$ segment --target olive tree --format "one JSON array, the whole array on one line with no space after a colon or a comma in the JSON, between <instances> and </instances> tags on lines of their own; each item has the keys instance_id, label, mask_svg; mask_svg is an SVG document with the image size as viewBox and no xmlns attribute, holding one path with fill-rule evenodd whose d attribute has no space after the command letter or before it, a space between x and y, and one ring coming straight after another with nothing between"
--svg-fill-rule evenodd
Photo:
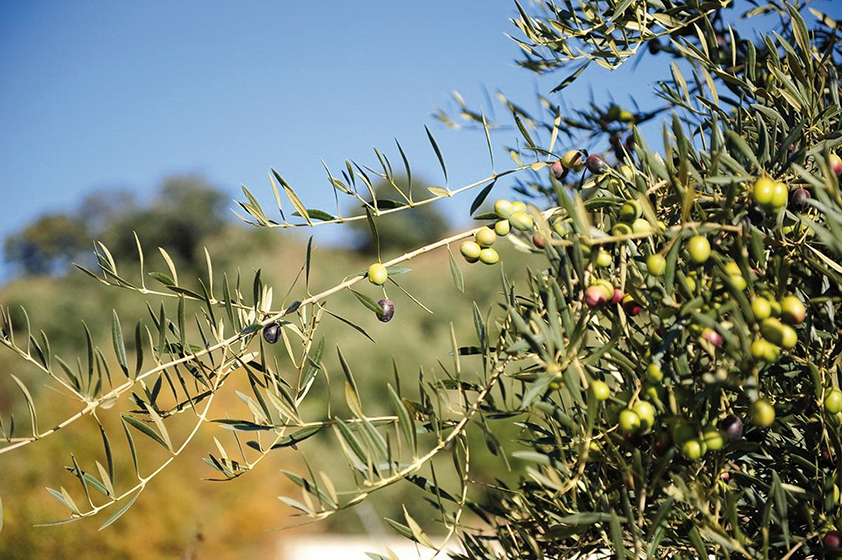
<instances>
[{"instance_id":1,"label":"olive tree","mask_svg":"<svg viewBox=\"0 0 842 560\"><path fill-rule=\"evenodd\" d=\"M97 245L98 271L84 271L105 286L168 299L131 329L114 313L112 350L88 345L73 362L51 354L49 341L27 322L14 325L6 308L1 342L79 401L79 413L43 430L25 384L15 377L31 412L31 426L4 429L4 455L88 418L105 448L99 457L70 456L69 475L79 486L50 491L74 521L102 513L104 527L118 520L202 428L220 431L206 461L221 480L250 476L270 454L302 452L317 433L328 433L348 473L339 479L311 458L302 472L286 473L301 493L280 498L305 516L323 520L396 483L421 487L439 514L441 533L426 532L408 504L390 526L419 545L437 550L458 538L461 558L695 557L810 558L839 553L842 393L839 389L842 230L841 161L832 151L841 142L838 22L818 11L784 3L753 4L742 14L727 0L696 2L588 0L517 9L515 40L524 53L519 65L532 72L561 74L557 87L540 97L542 112L534 115L506 99L507 121L496 122L463 103L458 111L489 149L491 169L466 186L429 187L423 198L396 181L395 167L410 177L410 162L399 143L393 159L377 149L375 165L349 163L326 176L338 202L334 211L310 208L275 169L269 177L277 208L268 212L247 189L238 211L244 221L278 232L340 223L367 222L375 249L382 246L377 222L473 190L476 226L398 255L380 250L369 270L349 271L331 289L310 291L311 247L308 243L297 284L282 298L256 274L249 278L217 276L207 254L207 274L194 285L178 275L176 263L162 250L168 270L146 272L142 239L137 239L140 277L124 277L105 245ZM365 321L353 322L330 311L333 298L356 298L372 320L389 321L398 303L417 304L397 281L414 258L432 251L447 251L451 280L462 290L466 264L496 265L503 242L530 254L528 278L517 284L501 273L498 299L474 303L474 332L450 331L436 369L411 376L394 365L394 380L379 394L363 394L346 355L318 334L323 321L338 320L367 336ZM564 110L553 95L583 76L613 70L644 54L663 60L664 73L653 94L667 105L646 115L611 104ZM474 432L518 470L517 484L495 483L473 475ZM252 391L222 417L209 417L211 403L233 376L247 378ZM330 364L335 364L345 398L341 407L312 401L316 384L330 384ZM505 164L495 157L495 138L510 119L519 137ZM130 399L132 410L121 415L122 432L110 433L97 424L120 399ZM659 119L663 122L662 147L654 150L637 125ZM519 200L492 197L498 179L515 178ZM116 460L131 460L135 476L121 480L114 475ZM757 36L741 37L730 23L748 17ZM387 204L379 204L376 180L393 188ZM164 449L163 460L148 466L147 445ZM287 360L269 360L267 347L282 344ZM430 143L446 176L446 159L428 128ZM494 435L500 424L516 427L517 438ZM359 212L342 215L340 199L352 200ZM126 456L117 456L112 439L125 438ZM386 401L388 414L371 413ZM488 201L495 210L476 213Z\"/></svg>"}]
</instances>

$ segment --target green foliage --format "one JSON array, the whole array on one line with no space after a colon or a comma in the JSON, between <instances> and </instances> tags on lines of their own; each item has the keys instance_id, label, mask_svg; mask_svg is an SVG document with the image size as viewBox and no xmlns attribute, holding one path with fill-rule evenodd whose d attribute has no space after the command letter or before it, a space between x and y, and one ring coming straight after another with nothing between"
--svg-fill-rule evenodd
<instances>
[{"instance_id":1,"label":"green foliage","mask_svg":"<svg viewBox=\"0 0 842 560\"><path fill-rule=\"evenodd\" d=\"M381 252L389 254L404 251L436 241L446 233L448 228L447 220L434 205L422 206L412 212L382 216L377 222ZM399 207L402 203L399 192L409 192L409 183L405 175L392 178L397 190L390 181L382 180L374 185L375 197L381 207L395 206ZM356 247L360 252L371 255L376 255L378 251L368 225L357 220L350 225L357 233L358 241ZM422 178L415 177L415 190L426 193L426 188ZM429 199L429 196L423 196L419 200Z\"/></svg>"},{"instance_id":2,"label":"green foliage","mask_svg":"<svg viewBox=\"0 0 842 560\"><path fill-rule=\"evenodd\" d=\"M160 251L165 267L149 270L143 248L133 236L140 263L127 272L104 243L96 246L97 270L87 272L101 284L156 298L140 323L112 311L107 351L86 336L80 359L68 361L51 352L48 337L4 308L1 343L81 404L81 410L45 431L26 385L13 378L28 408L24 431L4 427L5 453L55 434L81 418L103 416L117 401L132 403L103 443L102 457L110 466L115 456L108 438L124 437L129 474L114 480L110 469L86 470L73 454L68 472L77 489L48 490L73 522L109 510L106 526L123 514L161 471L181 456L206 423L218 433L204 461L215 481L248 477L268 455L298 451L303 467L284 473L296 491L279 499L302 516L330 519L388 488L405 481L424 492L438 524L420 522L419 505L407 500L385 520L397 532L427 548L440 550L455 536L463 546L459 559L558 558L592 554L622 558L689 557L810 558L827 555L840 525L840 413L830 396L839 385L839 314L842 309L842 205L834 151L842 141L839 74L842 52L833 21L817 12L812 32L795 6L768 4L744 15L772 13L782 21L781 30L743 40L729 27L727 3L673 4L593 1L528 15L518 4L526 67L543 72L591 62L612 70L640 49L673 59L655 93L669 104L663 124L663 153L654 152L636 125L645 118L615 107L592 107L573 121L549 98L542 97L542 114L533 115L501 96L519 134L512 167L456 189L429 186L427 199L398 184L388 157L375 149L381 171L353 162L327 178L338 200L335 213L309 207L276 170L270 175L280 218L271 218L246 188L242 220L266 228L314 228L325 223L366 222L389 280L368 283L366 264L349 267L339 283L316 286L311 242L291 287L282 294L262 274L216 273L209 252L198 284L188 283L167 251ZM478 210L499 178L513 174L523 201L495 204L499 213L477 215L482 225L395 255L385 248L385 216L412 217L419 208L466 190L480 188L470 211ZM378 322L381 296L430 313L472 289L451 246L472 239L498 261L490 244L507 242L529 257L519 274L500 273L498 292L442 323L434 331L401 324L400 308L387 328ZM408 371L397 358L360 368L375 325L407 340L430 332L440 357L416 356ZM453 278L452 292L428 307L402 275L436 251L439 278ZM492 480L475 473L479 442L514 479ZM485 144L502 125L463 105L462 117L482 127ZM355 343L339 345L322 335L323 323L335 323L354 335ZM217 414L210 404L237 381L236 403ZM600 141L603 153L582 151L572 127ZM281 329L277 355L259 333L270 323ZM306 450L330 437L330 461L316 460ZM401 199L380 198L368 174L385 181ZM428 128L428 138L447 180L445 157ZM355 202L351 216L340 214L339 194ZM788 205L790 191L808 190L808 201ZM557 86L560 90L584 73L580 65ZM477 261L473 251L460 251L469 265ZM127 354L132 332L136 362ZM398 145L407 176L411 165ZM617 143L620 130L633 136Z\"/></svg>"}]
</instances>

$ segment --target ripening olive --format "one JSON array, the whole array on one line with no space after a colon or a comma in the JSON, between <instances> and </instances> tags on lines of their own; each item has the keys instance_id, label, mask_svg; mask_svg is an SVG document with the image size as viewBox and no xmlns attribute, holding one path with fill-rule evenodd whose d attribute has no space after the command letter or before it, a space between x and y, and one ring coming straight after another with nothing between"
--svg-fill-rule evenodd
<instances>
[{"instance_id":1,"label":"ripening olive","mask_svg":"<svg viewBox=\"0 0 842 560\"><path fill-rule=\"evenodd\" d=\"M478 260L480 253L482 249L479 244L471 240L467 240L462 243L460 247L460 251L464 258L469 262L475 262Z\"/></svg>"},{"instance_id":2,"label":"ripening olive","mask_svg":"<svg viewBox=\"0 0 842 560\"><path fill-rule=\"evenodd\" d=\"M500 218L504 220L509 218L513 212L513 206L511 202L504 199L500 199L495 202L494 207L494 211Z\"/></svg>"},{"instance_id":3,"label":"ripening olive","mask_svg":"<svg viewBox=\"0 0 842 560\"><path fill-rule=\"evenodd\" d=\"M802 302L795 296L789 295L780 300L781 310L781 318L786 322L792 324L797 325L804 321L806 314L806 310Z\"/></svg>"},{"instance_id":4,"label":"ripening olive","mask_svg":"<svg viewBox=\"0 0 842 560\"><path fill-rule=\"evenodd\" d=\"M826 394L824 402L824 407L826 411L832 414L836 414L842 411L842 391L836 388L832 388Z\"/></svg>"},{"instance_id":5,"label":"ripening olive","mask_svg":"<svg viewBox=\"0 0 842 560\"><path fill-rule=\"evenodd\" d=\"M604 401L608 399L610 395L610 389L608 385L604 382L600 380L596 380L591 383L590 388L594 396L597 401Z\"/></svg>"},{"instance_id":6,"label":"ripening olive","mask_svg":"<svg viewBox=\"0 0 842 560\"><path fill-rule=\"evenodd\" d=\"M369 267L368 272L368 278L370 282L376 285L382 285L386 282L388 277L388 273L386 268L383 264L379 263L374 263Z\"/></svg>"},{"instance_id":7,"label":"ripening olive","mask_svg":"<svg viewBox=\"0 0 842 560\"><path fill-rule=\"evenodd\" d=\"M771 304L766 298L760 297L755 297L751 304L752 311L756 320L761 321L770 317L771 313Z\"/></svg>"},{"instance_id":8,"label":"ripening olive","mask_svg":"<svg viewBox=\"0 0 842 560\"><path fill-rule=\"evenodd\" d=\"M475 236L475 240L477 244L481 247L489 247L493 245L496 240L497 236L494 230L487 227L484 227L476 232Z\"/></svg>"},{"instance_id":9,"label":"ripening olive","mask_svg":"<svg viewBox=\"0 0 842 560\"><path fill-rule=\"evenodd\" d=\"M649 273L655 276L660 276L664 274L666 267L666 259L661 255L656 253L648 256L646 263L647 269Z\"/></svg>"},{"instance_id":10,"label":"ripening olive","mask_svg":"<svg viewBox=\"0 0 842 560\"><path fill-rule=\"evenodd\" d=\"M521 210L513 212L509 219L511 226L520 231L527 231L532 229L533 225L533 218L528 212Z\"/></svg>"},{"instance_id":11,"label":"ripening olive","mask_svg":"<svg viewBox=\"0 0 842 560\"><path fill-rule=\"evenodd\" d=\"M262 334L267 343L273 344L276 343L280 336L281 332L281 327L276 323L270 323L263 328Z\"/></svg>"},{"instance_id":12,"label":"ripening olive","mask_svg":"<svg viewBox=\"0 0 842 560\"><path fill-rule=\"evenodd\" d=\"M609 299L606 294L606 292L602 286L594 284L588 287L585 292L585 302L588 307L594 308L603 306Z\"/></svg>"},{"instance_id":13,"label":"ripening olive","mask_svg":"<svg viewBox=\"0 0 842 560\"><path fill-rule=\"evenodd\" d=\"M831 153L829 159L830 166L833 173L834 173L838 176L842 175L842 159L836 153Z\"/></svg>"},{"instance_id":14,"label":"ripening olive","mask_svg":"<svg viewBox=\"0 0 842 560\"><path fill-rule=\"evenodd\" d=\"M378 315L378 319L382 322L389 322L393 318L395 311L395 307L392 301L387 298L385 298L378 301L377 303L381 310L381 311Z\"/></svg>"},{"instance_id":15,"label":"ripening olive","mask_svg":"<svg viewBox=\"0 0 842 560\"><path fill-rule=\"evenodd\" d=\"M751 413L752 423L760 427L769 427L774 423L775 417L775 409L768 399L762 398L752 403L750 411Z\"/></svg>"},{"instance_id":16,"label":"ripening olive","mask_svg":"<svg viewBox=\"0 0 842 560\"><path fill-rule=\"evenodd\" d=\"M491 248L485 248L481 250L479 256L479 260L485 264L489 265L493 265L499 261L499 255L495 249Z\"/></svg>"},{"instance_id":17,"label":"ripening olive","mask_svg":"<svg viewBox=\"0 0 842 560\"><path fill-rule=\"evenodd\" d=\"M698 264L702 264L709 259L711 252L710 244L706 237L699 235L695 235L688 240L686 244L686 248L692 260Z\"/></svg>"}]
</instances>

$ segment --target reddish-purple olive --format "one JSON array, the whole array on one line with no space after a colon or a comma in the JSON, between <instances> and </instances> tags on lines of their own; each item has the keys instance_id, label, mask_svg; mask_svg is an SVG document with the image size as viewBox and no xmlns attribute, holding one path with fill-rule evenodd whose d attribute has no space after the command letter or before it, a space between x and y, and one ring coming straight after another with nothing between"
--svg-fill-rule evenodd
<instances>
[{"instance_id":1,"label":"reddish-purple olive","mask_svg":"<svg viewBox=\"0 0 842 560\"><path fill-rule=\"evenodd\" d=\"M568 171L564 166L560 158L554 162L551 166L551 171L554 177L559 181L563 180L566 175Z\"/></svg>"},{"instance_id":2,"label":"reddish-purple olive","mask_svg":"<svg viewBox=\"0 0 842 560\"><path fill-rule=\"evenodd\" d=\"M792 204L795 209L799 211L805 211L808 207L808 201L811 197L810 192L802 188L799 188L793 192L792 197Z\"/></svg>"},{"instance_id":3,"label":"reddish-purple olive","mask_svg":"<svg viewBox=\"0 0 842 560\"><path fill-rule=\"evenodd\" d=\"M545 247L544 237L536 233L533 237L532 240L535 247L539 249L544 249Z\"/></svg>"},{"instance_id":4,"label":"reddish-purple olive","mask_svg":"<svg viewBox=\"0 0 842 560\"><path fill-rule=\"evenodd\" d=\"M726 434L729 440L737 440L742 438L744 426L742 420L738 417L734 415L729 415L720 422L720 427Z\"/></svg>"},{"instance_id":5,"label":"reddish-purple olive","mask_svg":"<svg viewBox=\"0 0 842 560\"><path fill-rule=\"evenodd\" d=\"M626 293L622 300L622 304L624 312L629 316L633 317L639 314L642 308L640 304L634 300L632 296Z\"/></svg>"},{"instance_id":6,"label":"reddish-purple olive","mask_svg":"<svg viewBox=\"0 0 842 560\"><path fill-rule=\"evenodd\" d=\"M618 288L614 288L614 292L613 296L611 300L611 303L615 305L620 303L623 301L624 295L625 295L623 291Z\"/></svg>"},{"instance_id":7,"label":"reddish-purple olive","mask_svg":"<svg viewBox=\"0 0 842 560\"><path fill-rule=\"evenodd\" d=\"M722 346L724 340L721 334L715 330L710 328L705 328L702 332L702 337L707 341L714 346L718 347Z\"/></svg>"},{"instance_id":8,"label":"reddish-purple olive","mask_svg":"<svg viewBox=\"0 0 842 560\"><path fill-rule=\"evenodd\" d=\"M586 166L589 171L594 174L605 174L608 170L608 165L600 155L592 154L587 157L586 162Z\"/></svg>"},{"instance_id":9,"label":"reddish-purple olive","mask_svg":"<svg viewBox=\"0 0 842 560\"><path fill-rule=\"evenodd\" d=\"M395 311L395 307L392 301L386 298L387 299L382 299L377 302L378 306L380 307L381 311L378 315L378 319L382 322L389 322L393 318Z\"/></svg>"},{"instance_id":10,"label":"reddish-purple olive","mask_svg":"<svg viewBox=\"0 0 842 560\"><path fill-rule=\"evenodd\" d=\"M825 548L834 549L838 549L842 544L842 534L838 531L833 530L828 532L823 538L822 543Z\"/></svg>"},{"instance_id":11,"label":"reddish-purple olive","mask_svg":"<svg viewBox=\"0 0 842 560\"><path fill-rule=\"evenodd\" d=\"M262 333L264 338L268 343L272 344L276 343L280 336L281 330L280 326L276 323L270 323L264 327Z\"/></svg>"}]
</instances>

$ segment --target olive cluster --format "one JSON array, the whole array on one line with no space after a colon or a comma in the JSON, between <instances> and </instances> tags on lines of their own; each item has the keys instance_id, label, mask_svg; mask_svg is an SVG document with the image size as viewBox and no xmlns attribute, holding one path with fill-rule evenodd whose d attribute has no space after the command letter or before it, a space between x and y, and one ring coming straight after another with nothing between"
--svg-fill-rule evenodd
<instances>
[{"instance_id":1,"label":"olive cluster","mask_svg":"<svg viewBox=\"0 0 842 560\"><path fill-rule=\"evenodd\" d=\"M475 234L473 240L465 240L460 247L460 252L468 263L474 263L478 261L490 265L496 264L499 260L499 255L496 250L492 248L498 237L508 236L512 228L524 232L531 231L535 224L532 217L527 210L525 203L519 201L511 202L504 199L499 199L494 206L495 215L499 218L495 223L480 229Z\"/></svg>"}]
</instances>

